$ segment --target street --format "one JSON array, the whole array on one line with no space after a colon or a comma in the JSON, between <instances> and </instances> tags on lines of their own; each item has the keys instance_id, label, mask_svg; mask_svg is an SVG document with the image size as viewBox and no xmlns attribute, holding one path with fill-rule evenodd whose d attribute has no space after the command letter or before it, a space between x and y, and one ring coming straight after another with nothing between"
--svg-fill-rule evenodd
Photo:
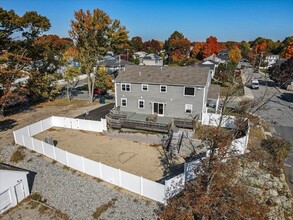
<instances>
[{"instance_id":1,"label":"street","mask_svg":"<svg viewBox=\"0 0 293 220\"><path fill-rule=\"evenodd\" d=\"M293 92L277 88L274 84L270 79L266 77L264 73L255 73L252 68L247 68L244 74L247 79L258 79L260 83L260 89L252 90L254 97L255 103L257 103L254 109L256 114L265 120L269 126L270 130L273 135L281 137L290 142L292 146L291 151L285 161L285 172L290 182L291 191L293 192Z\"/></svg>"}]
</instances>

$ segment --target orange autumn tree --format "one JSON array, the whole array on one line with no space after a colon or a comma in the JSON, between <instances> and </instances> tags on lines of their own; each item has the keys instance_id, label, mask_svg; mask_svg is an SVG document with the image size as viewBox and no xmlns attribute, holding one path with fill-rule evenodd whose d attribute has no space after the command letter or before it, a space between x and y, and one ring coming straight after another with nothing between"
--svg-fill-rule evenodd
<instances>
[{"instance_id":1,"label":"orange autumn tree","mask_svg":"<svg viewBox=\"0 0 293 220\"><path fill-rule=\"evenodd\" d=\"M289 44L282 55L284 58L289 59L292 57L293 57L293 42L290 42Z\"/></svg>"},{"instance_id":2,"label":"orange autumn tree","mask_svg":"<svg viewBox=\"0 0 293 220\"><path fill-rule=\"evenodd\" d=\"M205 58L213 54L218 53L221 49L221 47L219 43L218 42L216 37L210 36L211 37L207 38L202 50L203 58Z\"/></svg>"},{"instance_id":3,"label":"orange autumn tree","mask_svg":"<svg viewBox=\"0 0 293 220\"><path fill-rule=\"evenodd\" d=\"M193 47L192 52L193 57L197 58L198 59L202 60L202 51L204 44L204 42L196 42Z\"/></svg>"}]
</instances>

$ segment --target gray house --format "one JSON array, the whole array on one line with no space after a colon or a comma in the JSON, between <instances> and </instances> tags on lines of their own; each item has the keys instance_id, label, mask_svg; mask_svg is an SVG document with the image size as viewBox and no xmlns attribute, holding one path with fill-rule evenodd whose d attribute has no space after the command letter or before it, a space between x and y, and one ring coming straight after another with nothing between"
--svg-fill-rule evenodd
<instances>
[{"instance_id":1,"label":"gray house","mask_svg":"<svg viewBox=\"0 0 293 220\"><path fill-rule=\"evenodd\" d=\"M165 66L161 67L151 66L126 66L115 80L115 103L116 107L120 106L120 111L133 112L150 115L151 114L162 116L184 118L193 117L203 112L206 112L206 106L207 100L208 86L210 79L209 68L197 66L195 67L173 67Z\"/></svg>"}]
</instances>

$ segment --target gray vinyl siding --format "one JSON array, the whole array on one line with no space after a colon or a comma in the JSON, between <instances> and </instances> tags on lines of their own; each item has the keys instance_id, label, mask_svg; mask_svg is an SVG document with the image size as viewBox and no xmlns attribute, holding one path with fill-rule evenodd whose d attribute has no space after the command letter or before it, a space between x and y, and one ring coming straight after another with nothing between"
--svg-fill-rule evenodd
<instances>
[{"instance_id":1,"label":"gray vinyl siding","mask_svg":"<svg viewBox=\"0 0 293 220\"><path fill-rule=\"evenodd\" d=\"M195 92L195 96L184 96L184 86L173 86L167 85L167 93L160 92L160 85L148 84L148 91L142 91L142 84L131 84L131 92L121 91L121 83L116 83L117 106L120 106L121 111L125 111L146 114L153 114L153 102L164 103L164 116L185 118L189 116L185 111L185 104L192 104L193 108L192 111L192 115L194 116L201 113L203 108L203 97L205 96L203 87L196 87ZM138 109L138 100L144 100L145 104L144 109ZM127 107L121 107L121 98L127 98ZM194 87L193 85L189 87Z\"/></svg>"}]
</instances>

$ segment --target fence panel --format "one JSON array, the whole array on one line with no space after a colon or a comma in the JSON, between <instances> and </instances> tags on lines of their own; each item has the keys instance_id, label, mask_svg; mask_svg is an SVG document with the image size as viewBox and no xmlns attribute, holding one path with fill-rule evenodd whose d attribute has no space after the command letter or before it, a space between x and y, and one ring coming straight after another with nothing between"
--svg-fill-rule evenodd
<instances>
[{"instance_id":1,"label":"fence panel","mask_svg":"<svg viewBox=\"0 0 293 220\"><path fill-rule=\"evenodd\" d=\"M56 159L57 161L65 165L67 165L66 153L67 152L63 150L56 147L55 146Z\"/></svg>"},{"instance_id":2,"label":"fence panel","mask_svg":"<svg viewBox=\"0 0 293 220\"><path fill-rule=\"evenodd\" d=\"M201 162L201 160L197 159L199 160L192 161L184 164L184 170L185 180L186 182L191 180L195 179L196 175L195 177L195 170L197 169ZM204 159L203 157L202 159Z\"/></svg>"},{"instance_id":3,"label":"fence panel","mask_svg":"<svg viewBox=\"0 0 293 220\"><path fill-rule=\"evenodd\" d=\"M79 119L79 129L83 130L87 130L88 132L90 129L90 121L89 120Z\"/></svg>"},{"instance_id":4,"label":"fence panel","mask_svg":"<svg viewBox=\"0 0 293 220\"><path fill-rule=\"evenodd\" d=\"M15 143L21 145L25 145L25 143L23 141L22 136L27 137L29 137L29 135L22 135L20 131L19 133L18 130L16 131L14 131L14 135Z\"/></svg>"},{"instance_id":5,"label":"fence panel","mask_svg":"<svg viewBox=\"0 0 293 220\"><path fill-rule=\"evenodd\" d=\"M112 167L102 164L101 165L102 177L100 178L106 181L115 185L119 186L119 173L118 169L116 169Z\"/></svg>"},{"instance_id":6,"label":"fence panel","mask_svg":"<svg viewBox=\"0 0 293 220\"><path fill-rule=\"evenodd\" d=\"M30 136L33 136L39 133L43 132L42 124L39 120L39 122L34 123L28 126L29 128Z\"/></svg>"},{"instance_id":7,"label":"fence panel","mask_svg":"<svg viewBox=\"0 0 293 220\"><path fill-rule=\"evenodd\" d=\"M168 199L174 196L180 192L184 189L185 181L184 173L182 173L177 176L173 177L173 178L166 181L165 182L165 198Z\"/></svg>"},{"instance_id":8,"label":"fence panel","mask_svg":"<svg viewBox=\"0 0 293 220\"><path fill-rule=\"evenodd\" d=\"M137 176L123 171L121 171L121 187L126 189L130 191L135 193L140 194L140 177Z\"/></svg>"},{"instance_id":9,"label":"fence panel","mask_svg":"<svg viewBox=\"0 0 293 220\"><path fill-rule=\"evenodd\" d=\"M143 196L163 203L165 198L165 186L161 184L143 178L143 184L142 182L143 190Z\"/></svg>"},{"instance_id":10,"label":"fence panel","mask_svg":"<svg viewBox=\"0 0 293 220\"><path fill-rule=\"evenodd\" d=\"M34 148L35 151L41 154L43 154L43 150L42 141L40 141L36 139L33 138L33 142Z\"/></svg>"},{"instance_id":11,"label":"fence panel","mask_svg":"<svg viewBox=\"0 0 293 220\"><path fill-rule=\"evenodd\" d=\"M92 176L99 178L101 177L100 174L100 166L99 168L100 164L97 162L93 161L86 158L84 158L84 164L85 170L84 172Z\"/></svg>"},{"instance_id":12,"label":"fence panel","mask_svg":"<svg viewBox=\"0 0 293 220\"><path fill-rule=\"evenodd\" d=\"M64 127L65 126L64 123L64 118L62 117L53 116L52 119L52 126L55 127Z\"/></svg>"},{"instance_id":13,"label":"fence panel","mask_svg":"<svg viewBox=\"0 0 293 220\"><path fill-rule=\"evenodd\" d=\"M90 121L90 130L96 132L102 132L102 128L101 123L100 121Z\"/></svg>"},{"instance_id":14,"label":"fence panel","mask_svg":"<svg viewBox=\"0 0 293 220\"><path fill-rule=\"evenodd\" d=\"M79 119L72 118L71 121L71 128L74 129L80 129L79 126Z\"/></svg>"},{"instance_id":15,"label":"fence panel","mask_svg":"<svg viewBox=\"0 0 293 220\"><path fill-rule=\"evenodd\" d=\"M24 146L32 150L33 150L33 145L32 141L33 141L31 137L27 136L23 136L24 142Z\"/></svg>"},{"instance_id":16,"label":"fence panel","mask_svg":"<svg viewBox=\"0 0 293 220\"><path fill-rule=\"evenodd\" d=\"M72 128L71 123L71 118L67 118L65 117L63 118L64 122L64 128Z\"/></svg>"},{"instance_id":17,"label":"fence panel","mask_svg":"<svg viewBox=\"0 0 293 220\"><path fill-rule=\"evenodd\" d=\"M82 157L71 153L67 152L68 162L68 166L79 171L83 172Z\"/></svg>"},{"instance_id":18,"label":"fence panel","mask_svg":"<svg viewBox=\"0 0 293 220\"><path fill-rule=\"evenodd\" d=\"M53 159L55 159L54 150L54 146L46 143L43 143L45 155L50 158Z\"/></svg>"},{"instance_id":19,"label":"fence panel","mask_svg":"<svg viewBox=\"0 0 293 220\"><path fill-rule=\"evenodd\" d=\"M41 121L43 128L43 130L46 130L52 128L53 126L52 119L53 121L52 117L45 119Z\"/></svg>"}]
</instances>

